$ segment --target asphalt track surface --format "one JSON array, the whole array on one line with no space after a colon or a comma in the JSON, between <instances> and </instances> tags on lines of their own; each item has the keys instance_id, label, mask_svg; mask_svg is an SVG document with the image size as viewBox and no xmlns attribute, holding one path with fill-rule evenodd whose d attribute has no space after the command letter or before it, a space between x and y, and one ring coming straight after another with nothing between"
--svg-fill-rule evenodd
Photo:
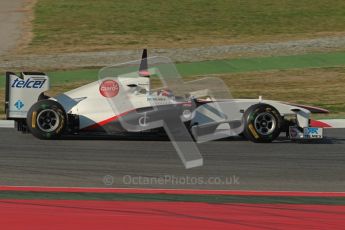
<instances>
[{"instance_id":1,"label":"asphalt track surface","mask_svg":"<svg viewBox=\"0 0 345 230\"><path fill-rule=\"evenodd\" d=\"M39 140L28 134L19 133L13 129L0 129L0 185L23 186L104 187L114 188L125 187L147 188L206 189L286 191L345 191L345 130L325 130L326 139L318 143L292 143L283 139L270 144L256 144L237 138L200 144L199 148L204 158L204 166L191 169L185 169L170 142L162 140L155 141L139 138L128 140L119 137L82 140L57 140L47 141ZM211 177L218 177L223 181L218 184L214 184ZM203 183L196 183L192 177L202 178Z\"/></svg>"}]
</instances>

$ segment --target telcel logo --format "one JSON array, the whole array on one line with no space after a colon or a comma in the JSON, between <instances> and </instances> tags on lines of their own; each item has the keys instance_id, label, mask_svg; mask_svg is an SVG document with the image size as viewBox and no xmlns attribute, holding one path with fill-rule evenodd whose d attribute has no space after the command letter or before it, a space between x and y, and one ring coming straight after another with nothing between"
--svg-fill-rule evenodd
<instances>
[{"instance_id":1,"label":"telcel logo","mask_svg":"<svg viewBox=\"0 0 345 230\"><path fill-rule=\"evenodd\" d=\"M46 79L36 79L30 78L25 81L26 80L22 80L18 78L17 79L16 78L11 86L13 88L34 88L38 89L43 87L43 86L46 81Z\"/></svg>"}]
</instances>

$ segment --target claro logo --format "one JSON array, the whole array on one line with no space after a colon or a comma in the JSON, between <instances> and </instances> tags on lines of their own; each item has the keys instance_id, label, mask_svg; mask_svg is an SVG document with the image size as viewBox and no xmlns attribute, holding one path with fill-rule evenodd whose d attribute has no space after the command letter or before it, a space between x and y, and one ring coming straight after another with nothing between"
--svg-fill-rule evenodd
<instances>
[{"instance_id":1,"label":"claro logo","mask_svg":"<svg viewBox=\"0 0 345 230\"><path fill-rule=\"evenodd\" d=\"M110 98L115 97L119 92L119 85L116 81L112 80L104 80L100 85L100 86L99 90L101 95L105 97Z\"/></svg>"},{"instance_id":2,"label":"claro logo","mask_svg":"<svg viewBox=\"0 0 345 230\"><path fill-rule=\"evenodd\" d=\"M43 87L46 81L46 79L44 79L30 78L25 81L26 80L22 80L18 78L14 80L11 86L13 88L30 88L39 89Z\"/></svg>"}]
</instances>

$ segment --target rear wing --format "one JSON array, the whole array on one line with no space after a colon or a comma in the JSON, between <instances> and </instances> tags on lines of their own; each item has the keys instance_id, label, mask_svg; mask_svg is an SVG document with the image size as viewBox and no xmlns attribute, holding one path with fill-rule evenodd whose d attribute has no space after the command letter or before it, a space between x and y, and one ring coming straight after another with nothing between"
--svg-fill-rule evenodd
<instances>
[{"instance_id":1,"label":"rear wing","mask_svg":"<svg viewBox=\"0 0 345 230\"><path fill-rule=\"evenodd\" d=\"M6 72L5 112L7 120L26 119L28 112L32 105L38 101L40 97L44 96L44 92L48 91L50 87L49 77L45 74L40 72L22 72L19 76L14 73L10 72Z\"/></svg>"}]
</instances>

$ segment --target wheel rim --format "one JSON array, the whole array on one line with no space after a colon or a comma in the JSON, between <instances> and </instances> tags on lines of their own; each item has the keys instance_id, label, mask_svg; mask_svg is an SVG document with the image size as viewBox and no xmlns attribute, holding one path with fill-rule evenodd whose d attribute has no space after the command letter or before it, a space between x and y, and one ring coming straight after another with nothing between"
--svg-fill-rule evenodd
<instances>
[{"instance_id":1,"label":"wheel rim","mask_svg":"<svg viewBox=\"0 0 345 230\"><path fill-rule=\"evenodd\" d=\"M276 119L271 113L265 112L257 115L254 122L256 131L260 134L265 136L273 133L276 127Z\"/></svg>"},{"instance_id":2,"label":"wheel rim","mask_svg":"<svg viewBox=\"0 0 345 230\"><path fill-rule=\"evenodd\" d=\"M37 117L37 122L38 126L42 131L47 132L51 132L56 130L59 125L60 120L59 116L57 112L51 109L45 109L40 112Z\"/></svg>"}]
</instances>

